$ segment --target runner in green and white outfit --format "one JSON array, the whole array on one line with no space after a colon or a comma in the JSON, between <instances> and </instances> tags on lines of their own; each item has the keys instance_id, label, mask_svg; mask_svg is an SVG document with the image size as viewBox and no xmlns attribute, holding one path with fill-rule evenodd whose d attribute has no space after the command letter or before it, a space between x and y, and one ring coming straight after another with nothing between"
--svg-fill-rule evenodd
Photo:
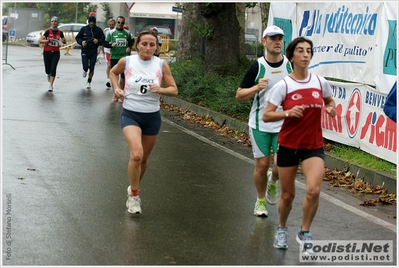
<instances>
[{"instance_id":1,"label":"runner in green and white outfit","mask_svg":"<svg viewBox=\"0 0 399 268\"><path fill-rule=\"evenodd\" d=\"M131 47L133 46L134 40L129 32L124 29L125 19L123 16L118 16L116 22L116 27L108 33L105 40L104 47L108 47L111 48L110 55L110 68L116 65L121 58L125 57L131 53ZM121 89L124 89L125 85L125 77L123 72L120 76L119 84ZM113 101L116 102L117 100L114 94Z\"/></svg>"},{"instance_id":2,"label":"runner in green and white outfit","mask_svg":"<svg viewBox=\"0 0 399 268\"><path fill-rule=\"evenodd\" d=\"M255 204L254 213L255 216L269 216L266 207L266 199L269 204L275 204L279 198L278 185L278 174L276 165L275 163L272 170L270 170L271 150L274 154L274 163L276 162L277 142L277 137L282 125L283 121L265 123L261 120L267 101L267 96L271 88L279 81L292 72L292 68L290 63L286 57L282 54L284 31L276 26L269 26L263 33L262 43L266 51L266 55L257 59L250 67L247 71L236 93L236 99L239 101L245 101L254 97L252 106L249 117L249 132L255 160L255 169L253 175L253 179L257 194L257 200Z\"/></svg>"}]
</instances>

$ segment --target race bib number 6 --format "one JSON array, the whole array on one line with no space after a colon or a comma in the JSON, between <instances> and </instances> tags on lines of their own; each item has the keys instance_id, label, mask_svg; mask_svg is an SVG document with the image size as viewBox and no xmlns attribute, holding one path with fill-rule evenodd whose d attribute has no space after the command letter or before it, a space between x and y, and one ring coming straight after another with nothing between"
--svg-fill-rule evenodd
<instances>
[{"instance_id":1,"label":"race bib number 6","mask_svg":"<svg viewBox=\"0 0 399 268\"><path fill-rule=\"evenodd\" d=\"M151 89L150 84L154 84L155 83L155 79L151 78L145 78L140 76L135 78L130 78L128 84L130 84L130 92L133 94L143 95L152 93L151 92Z\"/></svg>"},{"instance_id":2,"label":"race bib number 6","mask_svg":"<svg viewBox=\"0 0 399 268\"><path fill-rule=\"evenodd\" d=\"M141 85L140 89L140 93L142 94L146 94L147 92L151 91L151 87L148 85Z\"/></svg>"},{"instance_id":3,"label":"race bib number 6","mask_svg":"<svg viewBox=\"0 0 399 268\"><path fill-rule=\"evenodd\" d=\"M151 88L149 84L136 83L133 88L132 86L130 90L132 94L143 95L147 94L151 92Z\"/></svg>"}]
</instances>

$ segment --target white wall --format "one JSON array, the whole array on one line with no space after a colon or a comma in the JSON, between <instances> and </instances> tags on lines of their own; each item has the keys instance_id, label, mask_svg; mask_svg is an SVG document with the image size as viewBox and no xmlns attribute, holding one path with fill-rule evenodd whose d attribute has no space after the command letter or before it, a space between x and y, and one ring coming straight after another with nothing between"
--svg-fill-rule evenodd
<instances>
[{"instance_id":1,"label":"white wall","mask_svg":"<svg viewBox=\"0 0 399 268\"><path fill-rule=\"evenodd\" d=\"M129 28L134 29L134 18L162 18L178 20L175 23L175 29L173 29L173 32L178 34L174 37L178 39L180 30L179 26L182 18L182 13L179 13L172 11L172 7L175 6L176 2L136 2L133 6L130 11L130 17L128 21L127 16L128 12L124 2L109 2L111 10L115 18L120 15L124 16L129 25ZM247 8L246 13L246 29L251 28L258 29L259 33L258 36L258 40L261 40L262 27L261 16L261 11L259 5L254 8ZM97 14L97 18L101 21L103 17L103 11L100 2L94 2L98 7Z\"/></svg>"},{"instance_id":2,"label":"white wall","mask_svg":"<svg viewBox=\"0 0 399 268\"><path fill-rule=\"evenodd\" d=\"M262 25L261 10L259 6L257 5L256 7L252 8L247 8L246 11L246 16L245 14L246 19L245 28L245 32L247 32L247 29L251 28L252 29L257 29L258 31L258 41L262 40L261 39L261 35L264 29L262 29Z\"/></svg>"}]
</instances>

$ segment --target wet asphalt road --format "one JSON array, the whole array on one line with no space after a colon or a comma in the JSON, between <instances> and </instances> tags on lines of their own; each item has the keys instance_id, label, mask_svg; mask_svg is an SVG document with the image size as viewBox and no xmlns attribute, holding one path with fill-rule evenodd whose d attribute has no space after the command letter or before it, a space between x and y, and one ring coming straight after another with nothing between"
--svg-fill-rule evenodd
<instances>
[{"instance_id":1,"label":"wet asphalt road","mask_svg":"<svg viewBox=\"0 0 399 268\"><path fill-rule=\"evenodd\" d=\"M128 149L119 126L120 104L111 103L112 91L105 88L105 62L97 64L91 90L85 88L85 79L81 77L80 50L72 50L73 56L61 56L53 93L46 92L48 87L40 48L9 46L8 61L15 69L3 64L2 73L2 182L3 265L226 265L316 265L299 261L299 248L294 236L300 226L304 179L299 175L297 181L297 194L289 220L289 248L285 251L272 248L273 236L278 223L276 206L268 206L269 218L257 218L252 215L256 196L252 181L253 162L249 153L210 134L182 123L175 114L164 111L161 131L140 190L143 214L134 216L126 212L126 201ZM394 245L394 260L387 263L351 263L359 265L396 265L396 221L375 210L358 206L359 201L348 195L326 191L322 195L318 212L311 228L314 238L320 240L392 240Z\"/></svg>"}]
</instances>

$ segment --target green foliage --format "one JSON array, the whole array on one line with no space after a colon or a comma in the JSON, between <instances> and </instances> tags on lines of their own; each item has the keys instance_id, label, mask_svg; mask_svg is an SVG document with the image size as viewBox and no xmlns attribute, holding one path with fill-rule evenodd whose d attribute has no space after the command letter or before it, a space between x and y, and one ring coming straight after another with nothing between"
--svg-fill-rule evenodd
<instances>
[{"instance_id":1,"label":"green foliage","mask_svg":"<svg viewBox=\"0 0 399 268\"><path fill-rule=\"evenodd\" d=\"M263 2L261 3L258 4L261 6L261 9L266 10L270 10L270 2ZM267 25L268 23L268 14L269 14L267 11L267 15L262 19L262 23L263 25Z\"/></svg>"},{"instance_id":2,"label":"green foliage","mask_svg":"<svg viewBox=\"0 0 399 268\"><path fill-rule=\"evenodd\" d=\"M207 74L205 68L200 59L195 59L170 63L171 70L179 90L178 98L199 105L204 106L210 109L243 121L247 121L252 104L253 98L243 102L238 102L235 97L238 88L245 73L253 61L246 58L239 59L238 71L235 73L230 73L225 75ZM351 163L360 165L375 170L387 172L393 175L397 173L391 170L396 170L396 165L378 158L359 149L336 143L329 141L329 143L334 144L334 148L331 153Z\"/></svg>"},{"instance_id":3,"label":"green foliage","mask_svg":"<svg viewBox=\"0 0 399 268\"><path fill-rule=\"evenodd\" d=\"M170 51L177 51L178 49L178 40L172 40L171 38L170 43Z\"/></svg>"},{"instance_id":4,"label":"green foliage","mask_svg":"<svg viewBox=\"0 0 399 268\"><path fill-rule=\"evenodd\" d=\"M107 2L102 2L101 5L104 12L104 17L103 17L105 22L109 21L108 20L113 18L113 13L111 11L110 4Z\"/></svg>"},{"instance_id":5,"label":"green foliage","mask_svg":"<svg viewBox=\"0 0 399 268\"><path fill-rule=\"evenodd\" d=\"M258 42L256 43L246 42L245 44L246 50L246 54L250 56L256 57L260 57L264 55L264 48L263 44Z\"/></svg>"},{"instance_id":6,"label":"green foliage","mask_svg":"<svg viewBox=\"0 0 399 268\"><path fill-rule=\"evenodd\" d=\"M2 15L4 15L4 16L8 14L9 8L15 8L13 7L20 8L34 8L36 7L36 3L32 2L33 3L27 3L9 2L3 2L2 9Z\"/></svg>"},{"instance_id":7,"label":"green foliage","mask_svg":"<svg viewBox=\"0 0 399 268\"><path fill-rule=\"evenodd\" d=\"M48 26L51 17L56 15L59 19L60 23L68 23L75 22L77 16L77 23L85 23L88 15L90 11L97 11L97 5L92 5L88 2L84 3L85 2L32 2L28 3L18 2L8 2L3 4L3 8L2 10L4 15L8 14L9 7L14 8L14 4L17 11L19 7L20 8L35 8L44 10L44 26ZM77 15L76 13L77 8Z\"/></svg>"},{"instance_id":8,"label":"green foliage","mask_svg":"<svg viewBox=\"0 0 399 268\"><path fill-rule=\"evenodd\" d=\"M264 49L265 49L262 43L257 43L257 56L259 57L264 56L264 52L265 54Z\"/></svg>"},{"instance_id":9,"label":"green foliage","mask_svg":"<svg viewBox=\"0 0 399 268\"><path fill-rule=\"evenodd\" d=\"M346 161L350 162L354 164L366 167L372 170L377 170L389 173L392 175L395 175L397 166L394 164L367 153L359 149L332 141L326 139L326 143L327 142L333 145L333 149L329 152Z\"/></svg>"},{"instance_id":10,"label":"green foliage","mask_svg":"<svg viewBox=\"0 0 399 268\"><path fill-rule=\"evenodd\" d=\"M260 43L246 43L247 55L251 55L256 57L260 57L264 55L264 48L262 44Z\"/></svg>"},{"instance_id":11,"label":"green foliage","mask_svg":"<svg viewBox=\"0 0 399 268\"><path fill-rule=\"evenodd\" d=\"M179 93L178 97L187 101L207 107L211 109L241 120L247 120L252 103L251 101L239 102L235 99L236 92L244 74L252 62L245 58L239 60L238 72L224 75L210 74L206 74L204 66L199 59L195 59L187 61L182 61L170 63L170 65L174 78L179 89Z\"/></svg>"},{"instance_id":12,"label":"green foliage","mask_svg":"<svg viewBox=\"0 0 399 268\"><path fill-rule=\"evenodd\" d=\"M175 5L177 8L182 8L183 10L184 7L184 3L182 2L176 2Z\"/></svg>"},{"instance_id":13,"label":"green foliage","mask_svg":"<svg viewBox=\"0 0 399 268\"><path fill-rule=\"evenodd\" d=\"M252 105L252 101L238 102L235 98L236 92L241 82L242 77L238 76L230 76L225 78L227 79L223 80L223 84L218 85L216 88L217 92L216 91L217 96L214 99L213 103L209 104L209 108L211 109L238 119L240 120L247 121L250 109Z\"/></svg>"},{"instance_id":14,"label":"green foliage","mask_svg":"<svg viewBox=\"0 0 399 268\"><path fill-rule=\"evenodd\" d=\"M207 38L211 36L214 30L214 28L204 24L198 23L200 24L194 24L196 23L189 22L190 27L192 27L195 34L199 35L201 37L205 37Z\"/></svg>"},{"instance_id":15,"label":"green foliage","mask_svg":"<svg viewBox=\"0 0 399 268\"><path fill-rule=\"evenodd\" d=\"M256 7L258 3L256 2L247 2L249 3L245 3L245 7L248 8L252 8Z\"/></svg>"}]
</instances>

